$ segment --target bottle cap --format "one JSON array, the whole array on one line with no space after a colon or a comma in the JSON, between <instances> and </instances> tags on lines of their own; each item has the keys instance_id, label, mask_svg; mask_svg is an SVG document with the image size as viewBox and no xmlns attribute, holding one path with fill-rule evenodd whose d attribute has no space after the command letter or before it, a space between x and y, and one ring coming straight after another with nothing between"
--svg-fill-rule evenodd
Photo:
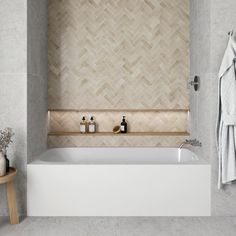
<instances>
[{"instance_id":1,"label":"bottle cap","mask_svg":"<svg viewBox=\"0 0 236 236\"><path fill-rule=\"evenodd\" d=\"M92 115L91 118L92 122L94 119L94 117Z\"/></svg>"},{"instance_id":2,"label":"bottle cap","mask_svg":"<svg viewBox=\"0 0 236 236\"><path fill-rule=\"evenodd\" d=\"M83 115L82 120L85 120L85 116L84 117Z\"/></svg>"}]
</instances>

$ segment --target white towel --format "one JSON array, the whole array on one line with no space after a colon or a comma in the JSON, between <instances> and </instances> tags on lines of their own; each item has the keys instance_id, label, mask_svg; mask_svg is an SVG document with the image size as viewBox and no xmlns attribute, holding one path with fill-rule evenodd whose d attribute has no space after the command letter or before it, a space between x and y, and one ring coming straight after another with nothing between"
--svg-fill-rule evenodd
<instances>
[{"instance_id":1,"label":"white towel","mask_svg":"<svg viewBox=\"0 0 236 236\"><path fill-rule=\"evenodd\" d=\"M223 58L219 73L219 101L218 108L217 131L217 141L219 164L219 169L218 188L221 188L222 184L227 184L236 179L236 73L236 36L233 32L229 37L229 41Z\"/></svg>"}]
</instances>

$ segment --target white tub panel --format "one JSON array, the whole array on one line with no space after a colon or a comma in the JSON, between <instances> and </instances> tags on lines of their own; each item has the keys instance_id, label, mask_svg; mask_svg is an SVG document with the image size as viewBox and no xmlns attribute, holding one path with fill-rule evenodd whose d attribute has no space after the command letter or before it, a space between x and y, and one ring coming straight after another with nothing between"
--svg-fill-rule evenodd
<instances>
[{"instance_id":1,"label":"white tub panel","mask_svg":"<svg viewBox=\"0 0 236 236\"><path fill-rule=\"evenodd\" d=\"M197 165L68 165L64 164L58 165L39 165L29 164L27 167L28 174L27 193L27 207L29 216L210 216L210 166L201 164Z\"/></svg>"}]
</instances>

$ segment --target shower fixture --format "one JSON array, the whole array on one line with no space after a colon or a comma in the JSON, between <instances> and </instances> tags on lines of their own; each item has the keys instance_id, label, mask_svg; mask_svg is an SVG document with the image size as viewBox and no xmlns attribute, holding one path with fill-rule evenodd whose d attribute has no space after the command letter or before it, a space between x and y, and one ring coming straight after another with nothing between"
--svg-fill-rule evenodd
<instances>
[{"instance_id":1,"label":"shower fixture","mask_svg":"<svg viewBox=\"0 0 236 236\"><path fill-rule=\"evenodd\" d=\"M185 141L180 144L179 149L180 149L185 145L189 145L197 147L201 147L202 146L201 142L197 141L199 140L193 139L189 139L191 140L186 139Z\"/></svg>"},{"instance_id":2,"label":"shower fixture","mask_svg":"<svg viewBox=\"0 0 236 236\"><path fill-rule=\"evenodd\" d=\"M189 85L193 86L195 91L198 91L200 87L200 77L195 75L192 81L189 82Z\"/></svg>"}]
</instances>

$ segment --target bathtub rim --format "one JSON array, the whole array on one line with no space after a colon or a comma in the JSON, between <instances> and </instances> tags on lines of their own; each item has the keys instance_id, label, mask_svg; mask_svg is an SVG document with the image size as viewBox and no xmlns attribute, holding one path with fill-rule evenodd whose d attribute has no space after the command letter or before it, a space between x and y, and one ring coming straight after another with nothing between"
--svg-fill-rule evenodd
<instances>
[{"instance_id":1,"label":"bathtub rim","mask_svg":"<svg viewBox=\"0 0 236 236\"><path fill-rule=\"evenodd\" d=\"M178 162L168 163L117 163L85 163L58 161L48 161L42 160L42 156L46 153L50 151L64 149L92 149L101 148L108 149L106 148L119 149L179 149L176 147L121 147L105 146L107 147L102 146L96 147L92 146L92 147L82 146L84 147L63 147L49 148L43 152L39 155L35 156L34 157L27 165L99 165L149 165L207 165L211 164L199 156L199 155L191 150L186 148L182 149L185 150L195 155L198 159L199 160L191 160L179 163Z\"/></svg>"}]
</instances>

